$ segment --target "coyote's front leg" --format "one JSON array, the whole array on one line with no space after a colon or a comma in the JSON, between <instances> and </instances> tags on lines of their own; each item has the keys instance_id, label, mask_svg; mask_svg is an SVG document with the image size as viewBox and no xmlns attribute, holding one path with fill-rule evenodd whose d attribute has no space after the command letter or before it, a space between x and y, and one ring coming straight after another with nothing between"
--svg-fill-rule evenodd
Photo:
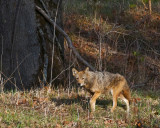
<instances>
[{"instance_id":1,"label":"coyote's front leg","mask_svg":"<svg viewBox=\"0 0 160 128\"><path fill-rule=\"evenodd\" d=\"M117 98L118 96L117 95L113 95L113 106L111 110L112 114L113 113L117 105Z\"/></svg>"},{"instance_id":2,"label":"coyote's front leg","mask_svg":"<svg viewBox=\"0 0 160 128\"><path fill-rule=\"evenodd\" d=\"M96 100L100 95L102 93L98 92L95 92L93 96L90 100L90 104L91 110L93 113L95 110L95 106Z\"/></svg>"}]
</instances>

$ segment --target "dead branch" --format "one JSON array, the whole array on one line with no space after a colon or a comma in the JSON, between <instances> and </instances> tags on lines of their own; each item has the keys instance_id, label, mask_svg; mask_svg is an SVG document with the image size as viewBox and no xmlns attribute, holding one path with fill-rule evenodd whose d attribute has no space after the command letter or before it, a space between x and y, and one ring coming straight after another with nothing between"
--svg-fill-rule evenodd
<instances>
[{"instance_id":1,"label":"dead branch","mask_svg":"<svg viewBox=\"0 0 160 128\"><path fill-rule=\"evenodd\" d=\"M74 51L73 52L77 58L81 61L92 70L95 71L94 67L87 62L87 61L83 59L77 51L75 47L74 47L72 42L70 38L66 33L67 32L63 31L51 18L40 8L41 7L35 6L36 10L49 22L52 26L55 26L56 30L58 30L65 38L68 43L69 47L70 48Z\"/></svg>"},{"instance_id":2,"label":"dead branch","mask_svg":"<svg viewBox=\"0 0 160 128\"><path fill-rule=\"evenodd\" d=\"M148 8L146 6L145 2L142 0L142 3L144 7L144 9L148 10Z\"/></svg>"}]
</instances>

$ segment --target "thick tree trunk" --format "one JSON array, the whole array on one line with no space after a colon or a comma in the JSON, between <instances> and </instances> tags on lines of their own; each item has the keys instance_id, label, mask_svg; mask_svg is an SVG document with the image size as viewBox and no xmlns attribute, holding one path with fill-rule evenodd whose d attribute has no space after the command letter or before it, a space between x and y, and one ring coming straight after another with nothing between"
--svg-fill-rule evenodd
<instances>
[{"instance_id":1,"label":"thick tree trunk","mask_svg":"<svg viewBox=\"0 0 160 128\"><path fill-rule=\"evenodd\" d=\"M46 82L49 82L57 76L63 70L64 58L64 49L63 40L64 42L63 36L56 31L54 29L42 16L37 13L35 16L35 6L36 4L43 8L52 18L52 19L56 19L56 23L63 28L62 17L62 4L61 0L18 0L0 0L0 60L0 73L5 81L4 87L8 89L12 89L16 87L19 89L30 89L33 85L37 85L38 78L44 79L42 78L49 80ZM59 77L58 82L63 80Z\"/></svg>"},{"instance_id":2,"label":"thick tree trunk","mask_svg":"<svg viewBox=\"0 0 160 128\"><path fill-rule=\"evenodd\" d=\"M36 27L34 5L34 1L32 0L0 0L0 51L1 59L0 70L3 76L2 76L6 81L5 85L4 86L8 89L14 88L16 86L20 89L28 88L27 89L31 87L31 85L35 84L40 67L39 61L40 55L40 46L37 38L36 31Z\"/></svg>"}]
</instances>

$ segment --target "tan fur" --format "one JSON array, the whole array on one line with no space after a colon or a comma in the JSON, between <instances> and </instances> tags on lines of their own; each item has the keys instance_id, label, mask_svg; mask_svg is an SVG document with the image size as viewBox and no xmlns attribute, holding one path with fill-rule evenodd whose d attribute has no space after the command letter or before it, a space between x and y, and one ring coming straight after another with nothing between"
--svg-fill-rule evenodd
<instances>
[{"instance_id":1,"label":"tan fur","mask_svg":"<svg viewBox=\"0 0 160 128\"><path fill-rule=\"evenodd\" d=\"M95 72L89 71L89 69L88 67L83 71L78 72L74 67L72 70L73 76L75 77L77 81L80 86L84 86L88 92L89 92L93 95L91 99L90 98L90 103L91 111L95 111L95 107L96 99L102 94L106 93L107 91L111 91L113 98L113 106L111 110L112 113L115 109L117 105L117 99L120 98L126 103L127 107L127 113L129 113L129 103L131 96L129 87L126 80L123 76L119 74L115 74L108 72Z\"/></svg>"}]
</instances>

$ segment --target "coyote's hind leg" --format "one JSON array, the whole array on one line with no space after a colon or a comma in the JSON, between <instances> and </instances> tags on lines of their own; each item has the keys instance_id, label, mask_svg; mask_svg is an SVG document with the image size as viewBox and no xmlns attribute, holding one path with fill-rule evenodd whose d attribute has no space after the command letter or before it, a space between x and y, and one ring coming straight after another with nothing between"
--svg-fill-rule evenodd
<instances>
[{"instance_id":1,"label":"coyote's hind leg","mask_svg":"<svg viewBox=\"0 0 160 128\"><path fill-rule=\"evenodd\" d=\"M129 109L130 111L129 104L129 99L125 98L126 97L122 94L121 93L119 97L126 103L127 108L127 112L129 115Z\"/></svg>"},{"instance_id":2,"label":"coyote's hind leg","mask_svg":"<svg viewBox=\"0 0 160 128\"><path fill-rule=\"evenodd\" d=\"M111 110L111 112L115 112L114 111L117 105L117 101L118 95L117 96L116 92L113 91L113 106Z\"/></svg>"}]
</instances>

